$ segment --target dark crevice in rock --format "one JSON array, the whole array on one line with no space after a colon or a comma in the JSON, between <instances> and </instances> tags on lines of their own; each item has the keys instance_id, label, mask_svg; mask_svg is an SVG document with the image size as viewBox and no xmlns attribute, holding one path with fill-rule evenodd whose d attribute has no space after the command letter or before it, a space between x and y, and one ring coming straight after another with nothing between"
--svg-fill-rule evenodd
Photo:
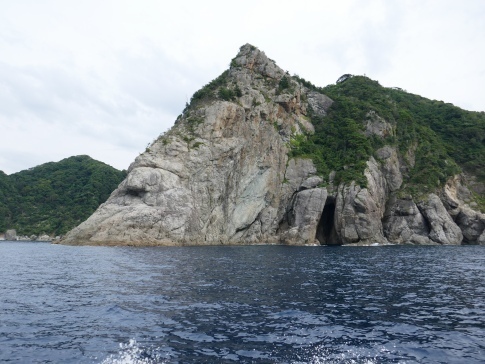
<instances>
[{"instance_id":1,"label":"dark crevice in rock","mask_svg":"<svg viewBox=\"0 0 485 364\"><path fill-rule=\"evenodd\" d=\"M320 219L317 227L316 238L322 245L335 245L339 244L336 233L334 224L335 210L335 197L328 196Z\"/></svg>"},{"instance_id":2,"label":"dark crevice in rock","mask_svg":"<svg viewBox=\"0 0 485 364\"><path fill-rule=\"evenodd\" d=\"M143 198L145 194L145 191L131 189L127 189L126 194L127 192L127 195Z\"/></svg>"},{"instance_id":3,"label":"dark crevice in rock","mask_svg":"<svg viewBox=\"0 0 485 364\"><path fill-rule=\"evenodd\" d=\"M427 214L425 214L424 209L418 204L416 204L416 206L423 217L423 220L428 238L431 231L431 224L427 216Z\"/></svg>"},{"instance_id":4,"label":"dark crevice in rock","mask_svg":"<svg viewBox=\"0 0 485 364\"><path fill-rule=\"evenodd\" d=\"M259 221L261 216L261 212L260 212L253 221L243 226L236 228L235 234L237 234L243 231L246 231L250 229L255 223Z\"/></svg>"},{"instance_id":5,"label":"dark crevice in rock","mask_svg":"<svg viewBox=\"0 0 485 364\"><path fill-rule=\"evenodd\" d=\"M277 233L288 230L294 220L294 215L293 208L298 191L294 191L292 194L291 198L289 199L289 203L287 208L282 219L279 223L279 227L278 228Z\"/></svg>"}]
</instances>

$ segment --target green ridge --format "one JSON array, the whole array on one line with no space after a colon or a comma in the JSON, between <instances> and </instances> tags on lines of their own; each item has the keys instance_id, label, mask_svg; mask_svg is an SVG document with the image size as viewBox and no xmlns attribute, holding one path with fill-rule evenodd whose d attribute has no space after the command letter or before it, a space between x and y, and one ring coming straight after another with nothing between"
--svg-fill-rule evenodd
<instances>
[{"instance_id":1,"label":"green ridge","mask_svg":"<svg viewBox=\"0 0 485 364\"><path fill-rule=\"evenodd\" d=\"M411 192L430 192L443 185L449 177L463 170L471 173L478 177L479 181L485 182L485 113L466 111L451 104L427 99L400 89L382 87L379 83L364 76L354 76L348 75L334 85L319 88L298 77L294 77L305 86L328 96L335 101L324 118L310 114L311 120L315 127L315 133L311 135L298 136L293 139L291 155L312 158L322 176L327 177L332 170L336 172L336 182L349 182L353 180L365 187L366 182L363 173L368 159L376 150L385 145L397 146L402 157L413 145L415 149L416 162L405 181L405 188ZM369 111L374 111L394 127L394 133L384 138L376 137L366 137L364 133L366 116Z\"/></svg>"},{"instance_id":2,"label":"green ridge","mask_svg":"<svg viewBox=\"0 0 485 364\"><path fill-rule=\"evenodd\" d=\"M89 217L101 203L105 202L111 193L126 176L126 172L117 170L110 166L86 156L75 156L56 162L51 162L7 176L0 171L0 231L4 231L9 228L15 228L19 235L28 235L45 233L51 235L62 235Z\"/></svg>"}]
</instances>

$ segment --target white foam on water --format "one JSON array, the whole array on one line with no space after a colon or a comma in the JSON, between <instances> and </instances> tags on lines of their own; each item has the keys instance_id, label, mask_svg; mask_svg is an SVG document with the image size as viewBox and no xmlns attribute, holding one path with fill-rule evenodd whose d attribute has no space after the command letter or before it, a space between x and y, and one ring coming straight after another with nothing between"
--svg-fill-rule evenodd
<instances>
[{"instance_id":1,"label":"white foam on water","mask_svg":"<svg viewBox=\"0 0 485 364\"><path fill-rule=\"evenodd\" d=\"M297 361L291 361L291 364L377 364L381 361L381 357L391 354L390 350L383 346L372 349L368 348L353 347L341 348L342 352L337 352L333 349L319 345L299 355ZM150 348L144 347L134 339L130 339L128 343L120 343L118 353L110 355L99 364L166 364L170 362L166 355L174 355L167 353L171 350L166 350L165 355L159 352L160 348ZM270 359L257 351L239 350L236 355L226 355L224 359L229 360L240 361L239 356ZM406 364L406 361L399 360L397 364Z\"/></svg>"},{"instance_id":2,"label":"white foam on water","mask_svg":"<svg viewBox=\"0 0 485 364\"><path fill-rule=\"evenodd\" d=\"M328 348L321 346L317 346L312 349L311 352L307 352L308 357L305 357L297 361L292 362L292 364L376 364L380 362L379 357L389 355L390 351L384 347L377 348L371 351L369 349L353 347L339 353L336 352ZM405 361L399 361L398 364L405 364Z\"/></svg>"},{"instance_id":3,"label":"white foam on water","mask_svg":"<svg viewBox=\"0 0 485 364\"><path fill-rule=\"evenodd\" d=\"M135 339L130 339L128 344L120 343L120 349L117 354L112 354L101 362L101 364L143 364L166 363L160 358L151 356L153 355L148 355L145 349L139 345Z\"/></svg>"}]
</instances>

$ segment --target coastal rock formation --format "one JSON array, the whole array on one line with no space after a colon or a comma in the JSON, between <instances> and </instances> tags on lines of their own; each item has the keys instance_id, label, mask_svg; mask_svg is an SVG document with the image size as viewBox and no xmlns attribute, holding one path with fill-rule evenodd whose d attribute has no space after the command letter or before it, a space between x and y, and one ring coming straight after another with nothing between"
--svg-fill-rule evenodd
<instances>
[{"instance_id":1,"label":"coastal rock formation","mask_svg":"<svg viewBox=\"0 0 485 364\"><path fill-rule=\"evenodd\" d=\"M479 212L472 209L469 205L473 204L472 193L469 188L465 186L464 176L455 176L454 178L450 179L444 187L441 193L441 200L456 224L460 229L463 236L462 244L485 245L485 214Z\"/></svg>"},{"instance_id":2,"label":"coastal rock formation","mask_svg":"<svg viewBox=\"0 0 485 364\"><path fill-rule=\"evenodd\" d=\"M10 229L5 232L5 240L13 241L17 240L17 233L15 229Z\"/></svg>"},{"instance_id":3,"label":"coastal rock formation","mask_svg":"<svg viewBox=\"0 0 485 364\"><path fill-rule=\"evenodd\" d=\"M368 159L364 173L366 183L335 181L335 172L325 175L319 173L313 159L292 157L290 151L300 136L315 133L315 126L309 119L314 114L323 121L333 104L332 99L288 75L262 52L247 43L231 63L231 68L195 94L190 104L178 118L172 129L157 139L130 165L127 177L91 217L67 234L61 244L185 245L238 244L292 244L296 245L333 244L481 244L485 243L485 220L483 215L467 206L450 188L440 195L432 193L417 198L401 193L404 181L414 166L416 146L412 144L406 153L400 154L396 147L386 143L387 138L395 137L395 125L370 110L362 121L362 136L382 139L381 147Z\"/></svg>"},{"instance_id":4,"label":"coastal rock formation","mask_svg":"<svg viewBox=\"0 0 485 364\"><path fill-rule=\"evenodd\" d=\"M430 230L427 222L425 218L421 213L418 207L413 200L411 196L407 196L398 200L394 195L388 200L388 206L386 210L386 214L383 222L384 232L389 241L398 244L402 244L406 243L423 245L433 244L433 242L428 238Z\"/></svg>"},{"instance_id":5,"label":"coastal rock formation","mask_svg":"<svg viewBox=\"0 0 485 364\"><path fill-rule=\"evenodd\" d=\"M485 245L485 214L477 212L473 210L468 207L462 207L456 219L456 223L461 230L464 239L463 242L465 244L474 244Z\"/></svg>"},{"instance_id":6,"label":"coastal rock formation","mask_svg":"<svg viewBox=\"0 0 485 364\"><path fill-rule=\"evenodd\" d=\"M460 244L463 238L461 231L451 218L451 217L446 210L438 196L434 194L430 194L427 199L419 203L418 206L423 215L427 220L429 222L430 228L429 238L437 243L449 245L450 244Z\"/></svg>"},{"instance_id":7,"label":"coastal rock formation","mask_svg":"<svg viewBox=\"0 0 485 364\"><path fill-rule=\"evenodd\" d=\"M302 89L296 86L289 92L277 95L275 85L286 74L261 52L246 44L232 62L233 66L226 76L228 87L237 88L241 94L237 103L223 100L199 103L182 114L172 129L157 141L130 166L127 178L103 205L85 222L70 232L63 241L64 243L151 244L224 244L279 243L277 231L294 192L282 185L287 167L288 142L292 133L301 132L305 125L303 116L305 107L300 98ZM297 224L301 230L308 217L297 212L290 224ZM325 97L320 108L323 112L330 103Z\"/></svg>"}]
</instances>

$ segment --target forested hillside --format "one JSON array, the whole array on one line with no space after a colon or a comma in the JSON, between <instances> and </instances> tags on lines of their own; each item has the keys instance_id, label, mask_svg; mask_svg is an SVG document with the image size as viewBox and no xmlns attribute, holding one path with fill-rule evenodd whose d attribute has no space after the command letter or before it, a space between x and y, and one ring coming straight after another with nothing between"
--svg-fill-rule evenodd
<instances>
[{"instance_id":1,"label":"forested hillside","mask_svg":"<svg viewBox=\"0 0 485 364\"><path fill-rule=\"evenodd\" d=\"M294 77L309 88L327 95L335 101L329 110L326 117L311 115L311 120L315 127L315 133L311 135L300 135L292 141L292 156L311 156L322 175L327 175L332 171L336 171L336 179L344 181L356 180L363 185L367 184L363 174L368 158L384 145L396 146L402 155L412 152L415 162L406 179L405 188L429 192L444 184L448 178L463 170L477 177L479 181L485 182L485 113L468 111L441 101L431 100L407 92L398 88L387 88L364 76L345 75L335 84L320 88L298 77ZM366 121L374 118L382 118L384 123L390 124L390 128L383 131L383 138L373 135L365 135Z\"/></svg>"},{"instance_id":2,"label":"forested hillside","mask_svg":"<svg viewBox=\"0 0 485 364\"><path fill-rule=\"evenodd\" d=\"M0 172L0 232L13 228L17 230L18 235L28 235L45 233L51 235L62 235L85 219L94 212L99 205L105 201L126 175L126 171L120 171L110 166L86 156L74 156L60 161L48 163L10 175Z\"/></svg>"}]
</instances>

